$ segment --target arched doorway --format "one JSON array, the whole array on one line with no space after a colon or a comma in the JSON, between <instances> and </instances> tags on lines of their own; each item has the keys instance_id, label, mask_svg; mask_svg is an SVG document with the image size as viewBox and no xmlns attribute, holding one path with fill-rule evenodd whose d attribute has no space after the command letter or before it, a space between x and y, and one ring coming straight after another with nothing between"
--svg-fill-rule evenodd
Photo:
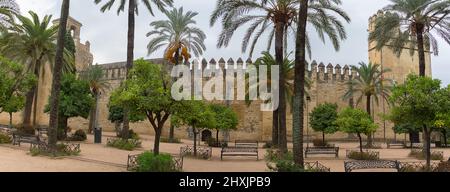
<instances>
[{"instance_id":1,"label":"arched doorway","mask_svg":"<svg viewBox=\"0 0 450 192\"><path fill-rule=\"evenodd\" d=\"M205 130L201 132L201 141L208 141L208 139L212 138L212 132L209 130Z\"/></svg>"}]
</instances>

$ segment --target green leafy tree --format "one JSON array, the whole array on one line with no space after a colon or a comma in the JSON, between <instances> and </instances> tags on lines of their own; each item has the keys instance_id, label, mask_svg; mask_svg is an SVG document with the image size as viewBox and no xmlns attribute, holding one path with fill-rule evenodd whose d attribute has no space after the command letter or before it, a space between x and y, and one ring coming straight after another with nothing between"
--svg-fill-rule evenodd
<instances>
[{"instance_id":1,"label":"green leafy tree","mask_svg":"<svg viewBox=\"0 0 450 192\"><path fill-rule=\"evenodd\" d=\"M348 107L339 113L336 123L339 127L340 130L347 133L353 133L358 135L360 146L359 146L361 154L363 152L362 138L362 134L368 135L376 131L377 127L377 126L372 119L370 115L366 112L360 109L355 109Z\"/></svg>"},{"instance_id":2,"label":"green leafy tree","mask_svg":"<svg viewBox=\"0 0 450 192\"><path fill-rule=\"evenodd\" d=\"M129 72L133 66L134 58L134 52L135 30L135 16L139 14L139 9L138 2L141 2L146 8L152 16L154 16L153 5L157 7L161 12L167 12L166 7L172 7L173 0L131 0L127 1L123 0L103 0L105 1L99 0L94 0L95 3L98 4L105 2L101 7L101 13L111 9L113 5L118 4L117 14L118 16L121 12L125 12L125 7L128 1L128 8L127 12L128 16L128 24L127 47L127 59L126 66L127 80L129 77ZM129 122L128 115L125 115L124 124L122 136L125 138L128 138L129 126ZM128 113L128 109L126 106L124 113Z\"/></svg>"},{"instance_id":3,"label":"green leafy tree","mask_svg":"<svg viewBox=\"0 0 450 192\"><path fill-rule=\"evenodd\" d=\"M195 26L196 22L193 18L199 14L196 12L189 11L185 13L182 7L178 9L175 8L170 11L164 13L169 20L165 20L153 21L150 25L154 29L147 33L147 37L153 37L153 39L149 42L147 47L149 55L153 53L159 49L164 48L164 58L176 65L180 64L180 60L188 61L191 57L191 51L197 57L203 54L206 49L204 43L206 36L203 31ZM173 142L174 136L174 132L175 126L170 125L169 140Z\"/></svg>"},{"instance_id":4,"label":"green leafy tree","mask_svg":"<svg viewBox=\"0 0 450 192\"><path fill-rule=\"evenodd\" d=\"M17 112L23 109L25 104L25 96L26 94L36 82L36 77L32 74L26 73L25 68L23 65L10 61L0 56L0 113L5 112L9 113L10 119L9 125L12 129L12 114Z\"/></svg>"},{"instance_id":5,"label":"green leafy tree","mask_svg":"<svg viewBox=\"0 0 450 192\"><path fill-rule=\"evenodd\" d=\"M170 77L167 72L168 71L162 70L162 65L151 64L140 58L139 60L135 61L133 69L130 72L130 79L126 80L124 84L116 91L114 96L110 98L112 99L110 104L124 108L126 106L136 111L136 113L145 115L155 131L155 138L153 150L155 154L159 154L159 147L161 134L165 124L171 115L179 109L179 102L172 99L170 87Z\"/></svg>"},{"instance_id":6,"label":"green leafy tree","mask_svg":"<svg viewBox=\"0 0 450 192\"><path fill-rule=\"evenodd\" d=\"M441 88L441 81L439 80L428 77L420 77L416 75L409 75L405 83L394 88L390 100L394 105L391 111L392 118L397 120L400 123L409 123L422 129L423 135L425 142L424 147L424 151L426 155L427 163L427 167L430 168L430 158L431 154L430 145L430 134L432 129L437 121L442 120L441 115L444 114L449 114L450 110L450 88Z\"/></svg>"},{"instance_id":7,"label":"green leafy tree","mask_svg":"<svg viewBox=\"0 0 450 192\"><path fill-rule=\"evenodd\" d=\"M121 129L120 127L123 122L124 116L124 108L118 105L114 105L111 100L117 100L113 98L119 96L118 92L114 91L111 95L110 100L108 104L108 112L109 110L108 119L109 121L115 124L115 128L118 134L118 137L121 133ZM137 122L144 121L146 117L145 116L145 115L135 110L131 110L129 114L130 116L129 118L130 122Z\"/></svg>"},{"instance_id":8,"label":"green leafy tree","mask_svg":"<svg viewBox=\"0 0 450 192\"><path fill-rule=\"evenodd\" d=\"M59 140L67 138L68 122L69 118L77 117L81 117L87 119L89 115L90 110L93 105L95 101L93 96L89 88L89 82L82 80L78 80L74 74L65 74L61 80L60 101L58 107L58 138ZM50 105L46 105L45 110L46 114L50 112Z\"/></svg>"},{"instance_id":9,"label":"green leafy tree","mask_svg":"<svg viewBox=\"0 0 450 192\"><path fill-rule=\"evenodd\" d=\"M216 124L214 116L214 112L202 101L191 100L193 101L182 101L181 106L173 115L170 122L177 126L186 125L191 126L194 136L194 156L197 156L197 136L200 132L199 128L215 128Z\"/></svg>"},{"instance_id":10,"label":"green leafy tree","mask_svg":"<svg viewBox=\"0 0 450 192\"><path fill-rule=\"evenodd\" d=\"M435 55L439 55L438 43L436 35L442 38L448 44L450 44L450 14L450 1L446 0L390 0L391 4L382 9L384 14L378 17L375 22L375 29L370 33L369 38L371 42L376 42L376 49L379 50L386 46L392 49L399 56L405 49L410 51L411 56L415 54L417 49L419 60L419 76L426 76L425 52L432 48Z\"/></svg>"},{"instance_id":11,"label":"green leafy tree","mask_svg":"<svg viewBox=\"0 0 450 192\"><path fill-rule=\"evenodd\" d=\"M95 123L97 123L98 104L100 95L103 91L104 94L106 90L110 88L110 84L108 80L104 78L104 72L101 66L96 65L92 65L85 71L81 73L80 77L84 80L88 82L89 82L90 89L95 98L96 101L93 108L91 109L89 121L89 132L93 131L94 127L99 126Z\"/></svg>"},{"instance_id":12,"label":"green leafy tree","mask_svg":"<svg viewBox=\"0 0 450 192\"><path fill-rule=\"evenodd\" d=\"M216 130L216 143L219 144L219 131L234 130L236 130L239 123L239 121L236 113L230 108L222 105L216 104L213 104L209 105L211 111L214 113L215 123L214 129Z\"/></svg>"},{"instance_id":13,"label":"green leafy tree","mask_svg":"<svg viewBox=\"0 0 450 192\"><path fill-rule=\"evenodd\" d=\"M383 77L383 74L390 72L390 69L382 69L380 65L371 63L367 64L360 62L358 67L353 67L353 69L359 74L359 78L353 78L347 82L348 89L344 95L343 98L347 100L351 99L356 96L357 100L356 104L360 104L365 98L366 104L366 111L369 115L373 115L371 110L372 108L371 104L373 98L377 106L379 102L380 98L387 101L394 82L390 79ZM368 141L367 145L372 147L372 141L373 139L371 134L368 135Z\"/></svg>"},{"instance_id":14,"label":"green leafy tree","mask_svg":"<svg viewBox=\"0 0 450 192\"><path fill-rule=\"evenodd\" d=\"M29 13L31 18L16 14L18 22L16 23L9 23L12 27L6 32L0 34L0 53L13 60L27 65L27 70L33 72L38 79L46 75L46 65L49 65L52 70L55 62L57 33L58 31L58 25L51 26L51 20L52 16L47 15L41 20L37 14L31 11ZM36 85L30 90L26 96L26 102L24 112L23 125L28 128L36 124L37 102L37 97L39 89L37 82ZM75 65L73 54L72 54L64 48L63 63L63 72L65 73L74 71ZM31 123L32 111L34 111L33 116L33 121Z\"/></svg>"},{"instance_id":15,"label":"green leafy tree","mask_svg":"<svg viewBox=\"0 0 450 192\"><path fill-rule=\"evenodd\" d=\"M325 143L325 135L328 134L332 134L338 131L339 129L337 125L336 124L336 120L338 115L337 112L337 108L338 108L337 104L326 103L322 104L321 104L315 108L313 110L310 114L310 124L313 130L315 131L322 132L322 137L324 145Z\"/></svg>"}]
</instances>

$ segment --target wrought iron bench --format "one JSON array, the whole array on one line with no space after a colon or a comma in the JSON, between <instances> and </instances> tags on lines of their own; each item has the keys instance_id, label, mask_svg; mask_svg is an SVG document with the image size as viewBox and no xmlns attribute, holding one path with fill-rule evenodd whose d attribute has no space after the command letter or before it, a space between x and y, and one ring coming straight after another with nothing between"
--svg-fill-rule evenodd
<instances>
[{"instance_id":1,"label":"wrought iron bench","mask_svg":"<svg viewBox=\"0 0 450 192\"><path fill-rule=\"evenodd\" d=\"M351 172L355 170L368 169L394 169L398 171L399 169L399 163L398 161L386 160L361 160L359 161L345 161L344 164L345 172Z\"/></svg>"},{"instance_id":2,"label":"wrought iron bench","mask_svg":"<svg viewBox=\"0 0 450 192\"><path fill-rule=\"evenodd\" d=\"M399 141L391 141L387 142L387 147L388 149L392 147L398 147L405 148L406 146L405 142Z\"/></svg>"},{"instance_id":3,"label":"wrought iron bench","mask_svg":"<svg viewBox=\"0 0 450 192\"><path fill-rule=\"evenodd\" d=\"M128 155L127 166L127 170L130 171L134 171L138 168L138 164L137 160L140 154L136 154L138 155ZM176 156L172 155L173 165L174 170L181 171L182 171L183 167L183 156Z\"/></svg>"},{"instance_id":4,"label":"wrought iron bench","mask_svg":"<svg viewBox=\"0 0 450 192\"><path fill-rule=\"evenodd\" d=\"M36 144L40 142L41 141L39 137L40 136L30 134L18 133L16 132L12 134L13 138L12 143L13 141L13 145L17 145L19 146L22 144L20 143L25 143Z\"/></svg>"},{"instance_id":5,"label":"wrought iron bench","mask_svg":"<svg viewBox=\"0 0 450 192\"><path fill-rule=\"evenodd\" d=\"M336 158L340 157L339 156L339 147L307 147L305 151L305 158L309 157L308 156L308 155L312 155L323 154L321 155L331 154L335 155Z\"/></svg>"},{"instance_id":6,"label":"wrought iron bench","mask_svg":"<svg viewBox=\"0 0 450 192\"><path fill-rule=\"evenodd\" d=\"M259 161L259 155L258 148L259 144L258 141L241 141L237 140L239 141L235 141L235 146L233 147L223 147L221 151L221 160L223 160L223 157L226 156L255 156Z\"/></svg>"}]
</instances>

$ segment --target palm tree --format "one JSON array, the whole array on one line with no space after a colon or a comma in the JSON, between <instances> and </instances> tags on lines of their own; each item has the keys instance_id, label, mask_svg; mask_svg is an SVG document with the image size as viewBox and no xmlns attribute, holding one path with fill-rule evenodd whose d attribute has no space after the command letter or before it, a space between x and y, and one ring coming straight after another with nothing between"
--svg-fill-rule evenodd
<instances>
[{"instance_id":1,"label":"palm tree","mask_svg":"<svg viewBox=\"0 0 450 192\"><path fill-rule=\"evenodd\" d=\"M67 25L67 21L69 16L70 0L63 0L61 8L61 14L59 28L58 32L57 45L55 59L55 63L53 71L53 77L51 94L50 101L50 108L49 131L49 136L48 143L51 149L56 149L57 138L58 118L58 112L59 100L61 85L61 80L63 65L64 65L63 61L65 46L64 47L67 32L66 31Z\"/></svg>"},{"instance_id":2,"label":"palm tree","mask_svg":"<svg viewBox=\"0 0 450 192\"><path fill-rule=\"evenodd\" d=\"M190 11L184 13L182 7L177 10L176 8L168 12L164 12L168 19L169 20L161 20L153 22L149 25L155 29L147 33L147 37L155 36L149 43L147 47L149 55L161 48L165 47L164 56L165 59L177 65L180 63L180 57L184 58L185 62L189 60L191 56L191 51L196 56L202 55L206 48L204 44L206 37L205 33L199 28L192 26L196 24L196 22L193 18L199 13ZM171 124L170 129L169 140L172 142L174 138L174 126Z\"/></svg>"},{"instance_id":3,"label":"palm tree","mask_svg":"<svg viewBox=\"0 0 450 192\"><path fill-rule=\"evenodd\" d=\"M387 46L400 56L404 49L409 49L411 55L414 55L417 49L419 58L419 76L426 76L425 51L431 47L435 55L439 55L438 43L436 39L436 35L444 39L446 43L450 44L450 1L446 0L391 0L391 4L383 8L384 14L376 18L375 25L375 29L370 33L369 38L371 42L376 41L376 49L380 50L385 46Z\"/></svg>"},{"instance_id":4,"label":"palm tree","mask_svg":"<svg viewBox=\"0 0 450 192\"><path fill-rule=\"evenodd\" d=\"M350 17L338 6L342 3L341 0L299 0L299 10L296 16L297 16L296 42L295 57L294 104L293 105L293 144L294 162L302 167L304 166L303 149L304 112L305 82L306 54L310 50L307 29L307 24L311 24L315 29L322 41L325 39L325 35L329 37L336 51L340 49L340 40L346 39L346 34L345 29L339 18L344 19L348 24L350 21Z\"/></svg>"},{"instance_id":5,"label":"palm tree","mask_svg":"<svg viewBox=\"0 0 450 192\"><path fill-rule=\"evenodd\" d=\"M91 109L89 121L89 132L93 131L94 127L98 127L97 123L98 123L97 119L98 117L96 116L98 109L99 95L100 97L101 92L105 92L105 90L110 88L110 84L107 80L102 77L104 77L104 73L103 69L99 66L98 65L95 65L91 66L85 71L81 73L80 78L88 82L89 82L90 88L92 93L95 97L96 103L92 109Z\"/></svg>"},{"instance_id":6,"label":"palm tree","mask_svg":"<svg viewBox=\"0 0 450 192\"><path fill-rule=\"evenodd\" d=\"M253 37L249 52L250 58L256 45L261 36L267 31L269 31L268 48L270 49L272 45L272 41L275 41L275 56L277 63L280 67L280 81L279 90L284 90L284 78L282 74L284 70L283 62L285 45L288 31L293 29L297 19L299 2L298 0L261 0L257 1L243 0L219 0L213 13L210 20L210 24L213 25L221 18L223 30L219 36L217 47L228 46L228 45L235 31L240 27L252 21L244 37L242 45L242 52L246 51L250 41ZM308 15L308 20L316 29L323 41L326 34L337 48L339 46L339 39L346 37L342 24L337 18L326 13L324 10L329 10L348 18L346 14L338 8L330 4L321 3L317 3L313 8L312 14ZM281 136L280 146L281 151L287 151L286 128L286 104L284 92L280 92L279 108L275 111L273 119L273 129L279 129Z\"/></svg>"},{"instance_id":7,"label":"palm tree","mask_svg":"<svg viewBox=\"0 0 450 192\"><path fill-rule=\"evenodd\" d=\"M134 59L134 48L135 26L135 14L138 15L138 7L137 0L128 0L128 26L127 49L127 59L126 66L127 80L128 78L128 74L133 65ZM140 0L145 6L152 16L154 16L152 4L156 5L159 10L163 12L166 12L166 7L170 6L171 7L173 3L173 0ZM112 8L112 6L118 2L119 6L117 10L118 16L122 12L124 12L127 1L125 0L115 1L117 0L104 0L107 2L103 5L102 5L100 10L103 12ZM124 108L124 117L122 135L123 138L129 138L129 118L128 114L129 110ZM95 3L98 4L102 2L102 0L94 0Z\"/></svg>"},{"instance_id":8,"label":"palm tree","mask_svg":"<svg viewBox=\"0 0 450 192\"><path fill-rule=\"evenodd\" d=\"M286 77L284 82L285 86L285 99L291 107L291 113L293 109L294 87L294 69L295 64L294 61L289 59L290 54L284 57L283 63L285 71L282 75ZM271 74L270 70L272 65L276 65L276 61L274 57L269 52L265 51L266 52L262 52L262 56L256 60L254 64L257 68L260 66L266 66L268 70L268 74ZM273 129L272 136L272 146L278 146L279 134L277 129ZM246 89L247 93L246 100L248 106L252 103L248 96L251 89L257 88L258 84L253 85L248 85L248 89ZM305 86L306 89L310 89L311 83L311 79L306 79ZM268 77L267 83L270 88L272 82L270 77ZM275 114L272 116L276 116Z\"/></svg>"},{"instance_id":9,"label":"palm tree","mask_svg":"<svg viewBox=\"0 0 450 192\"><path fill-rule=\"evenodd\" d=\"M56 41L58 26L50 26L52 16L45 16L41 21L37 14L30 11L31 19L20 15L16 15L19 23L17 24L10 20L8 22L11 27L4 33L0 34L0 52L11 59L19 61L28 65L28 71L32 71L38 79L46 74L45 66L50 64L52 71L54 62L56 50ZM36 124L37 102L38 93L39 89L37 83L29 92L26 97L26 103L24 113L23 125L28 128ZM74 58L73 53L65 49L64 52L64 61L63 72L73 72L75 68ZM33 122L31 125L31 114L34 110L33 118Z\"/></svg>"},{"instance_id":10,"label":"palm tree","mask_svg":"<svg viewBox=\"0 0 450 192\"><path fill-rule=\"evenodd\" d=\"M17 3L13 0L0 0L0 27L3 26L9 26L8 21L6 20L10 20L12 16L12 14L19 14L20 10L20 9Z\"/></svg>"},{"instance_id":11,"label":"palm tree","mask_svg":"<svg viewBox=\"0 0 450 192\"><path fill-rule=\"evenodd\" d=\"M361 62L359 67L352 67L360 76L352 79L347 82L348 89L343 98L347 100L356 96L357 98L356 103L357 105L363 101L363 99L366 99L366 110L368 114L372 116L371 104L372 98L373 98L378 106L379 101L379 97L387 101L394 82L390 79L383 78L383 74L390 72L390 69L382 69L380 64L373 64L369 63L368 65L362 62ZM367 146L371 147L372 143L372 137L369 133Z\"/></svg>"}]
</instances>

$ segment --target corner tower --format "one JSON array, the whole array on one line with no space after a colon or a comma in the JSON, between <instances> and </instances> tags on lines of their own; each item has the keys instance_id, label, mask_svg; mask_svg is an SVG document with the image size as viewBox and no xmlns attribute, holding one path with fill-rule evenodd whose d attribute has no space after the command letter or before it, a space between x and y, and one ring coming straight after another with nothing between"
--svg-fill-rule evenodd
<instances>
[{"instance_id":1,"label":"corner tower","mask_svg":"<svg viewBox=\"0 0 450 192\"><path fill-rule=\"evenodd\" d=\"M69 16L67 23L67 30L71 35L74 41L76 49L75 58L75 62L77 71L85 71L88 66L92 65L93 61L93 56L90 51L90 43L91 42L87 41L83 44L80 37L82 24L73 18ZM60 19L56 19L58 20L53 21L54 25L60 24L59 23Z\"/></svg>"},{"instance_id":2,"label":"corner tower","mask_svg":"<svg viewBox=\"0 0 450 192\"><path fill-rule=\"evenodd\" d=\"M383 69L391 69L391 72L384 74L384 78L389 78L394 80L398 83L403 83L406 79L408 75L412 73L419 74L419 60L418 55L416 49L414 55L411 56L409 49L407 48L404 49L399 57L388 46L384 46L381 50L375 50L376 42L369 42L368 53L369 51L369 62L382 65ZM432 73L431 64L431 60L430 51L426 51L425 54L426 71L426 75L431 77ZM370 17L369 22L369 32L373 31L375 28L377 18L383 15L383 11L378 11L377 14Z\"/></svg>"}]
</instances>

